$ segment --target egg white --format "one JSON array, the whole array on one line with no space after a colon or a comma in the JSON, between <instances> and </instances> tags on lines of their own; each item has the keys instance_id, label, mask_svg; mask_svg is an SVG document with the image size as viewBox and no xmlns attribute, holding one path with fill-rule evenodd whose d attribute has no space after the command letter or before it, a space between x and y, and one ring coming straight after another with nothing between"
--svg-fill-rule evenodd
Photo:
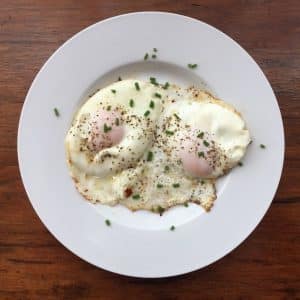
<instances>
[{"instance_id":1,"label":"egg white","mask_svg":"<svg viewBox=\"0 0 300 300\"><path fill-rule=\"evenodd\" d=\"M65 141L68 165L73 179L79 192L88 200L94 203L98 202L110 205L115 205L119 203L133 210L145 209L161 213L166 209L176 205L191 202L199 203L206 211L210 210L216 197L215 179L225 173L237 164L242 158L250 141L250 135L245 123L240 114L230 105L213 97L207 93L193 88L185 89L172 85L166 90L156 85L136 80L124 80L113 84L101 90L91 97L79 110L74 119ZM215 150L215 159L219 161L214 167L213 174L207 178L196 178L185 172L176 150L180 144L183 133L187 133L194 128L200 129L208 137L214 141ZM92 154L87 150L82 151L82 144L88 138L89 130L89 118L94 111L109 106L113 109L118 108L123 114L125 130L125 138L117 145ZM135 107L130 107L128 99L134 99ZM151 100L155 102L154 107L150 109L148 104ZM166 130L174 131L173 135L166 135ZM135 81L139 84L140 90L135 89ZM147 110L151 111L148 117L143 116ZM153 153L150 160L148 152ZM112 88L117 93L112 93ZM157 92L161 97L156 97Z\"/></svg>"}]
</instances>

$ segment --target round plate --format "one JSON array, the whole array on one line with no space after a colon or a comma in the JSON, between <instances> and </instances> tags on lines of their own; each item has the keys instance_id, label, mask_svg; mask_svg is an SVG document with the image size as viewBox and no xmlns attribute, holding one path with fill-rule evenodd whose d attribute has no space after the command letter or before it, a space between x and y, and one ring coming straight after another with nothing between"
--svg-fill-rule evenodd
<instances>
[{"instance_id":1,"label":"round plate","mask_svg":"<svg viewBox=\"0 0 300 300\"><path fill-rule=\"evenodd\" d=\"M33 207L47 228L64 246L83 259L99 267L116 273L139 277L164 277L186 273L203 267L219 259L236 247L252 232L268 209L277 188L282 169L284 152L284 138L282 120L276 99L270 85L261 70L251 57L233 40L213 27L191 18L175 14L156 12L141 12L114 17L93 25L77 34L57 50L44 65L34 80L26 98L20 119L18 137L18 154L21 173L25 188ZM78 194L71 179L65 162L64 139L74 113L89 94L107 84L117 80L119 76L123 78L148 78L152 76L185 86L194 85L204 88L233 105L243 114L253 138L241 168L236 168L218 182L218 197L211 212L206 213L197 205L174 207L161 217L150 212L140 211L134 213L121 206L111 207L90 204ZM145 53L153 54L153 47L158 48L157 59L142 60ZM198 67L193 70L187 68L187 63L197 63ZM54 106L60 110L60 116L56 117L53 112ZM105 219L110 219L112 226L105 226ZM174 232L169 230L171 225L177 226ZM260 148L261 143L266 145L265 149Z\"/></svg>"}]
</instances>

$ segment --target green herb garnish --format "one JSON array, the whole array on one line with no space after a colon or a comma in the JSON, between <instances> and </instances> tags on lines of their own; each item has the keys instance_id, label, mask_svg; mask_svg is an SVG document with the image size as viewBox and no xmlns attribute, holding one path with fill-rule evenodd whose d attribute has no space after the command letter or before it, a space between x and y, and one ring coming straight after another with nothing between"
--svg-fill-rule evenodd
<instances>
[{"instance_id":1,"label":"green herb garnish","mask_svg":"<svg viewBox=\"0 0 300 300\"><path fill-rule=\"evenodd\" d=\"M106 218L105 223L107 226L111 226L111 223L109 219L107 219Z\"/></svg>"},{"instance_id":2,"label":"green herb garnish","mask_svg":"<svg viewBox=\"0 0 300 300\"><path fill-rule=\"evenodd\" d=\"M152 56L152 59L156 59L157 58L156 54L152 54L151 58Z\"/></svg>"},{"instance_id":3,"label":"green herb garnish","mask_svg":"<svg viewBox=\"0 0 300 300\"><path fill-rule=\"evenodd\" d=\"M203 181L202 179L200 183L203 185L205 183L204 179Z\"/></svg>"},{"instance_id":4,"label":"green herb garnish","mask_svg":"<svg viewBox=\"0 0 300 300\"><path fill-rule=\"evenodd\" d=\"M163 207L159 206L158 205L157 210L160 215L162 215L165 210Z\"/></svg>"},{"instance_id":5,"label":"green herb garnish","mask_svg":"<svg viewBox=\"0 0 300 300\"><path fill-rule=\"evenodd\" d=\"M150 83L157 86L158 84L158 82L157 82L155 77L150 77Z\"/></svg>"},{"instance_id":6,"label":"green herb garnish","mask_svg":"<svg viewBox=\"0 0 300 300\"><path fill-rule=\"evenodd\" d=\"M162 97L161 94L157 93L155 93L154 96L158 98L161 98Z\"/></svg>"},{"instance_id":7,"label":"green herb garnish","mask_svg":"<svg viewBox=\"0 0 300 300\"><path fill-rule=\"evenodd\" d=\"M120 123L119 118L116 118L115 123L116 126L119 126Z\"/></svg>"},{"instance_id":8,"label":"green herb garnish","mask_svg":"<svg viewBox=\"0 0 300 300\"><path fill-rule=\"evenodd\" d=\"M110 111L111 109L111 105L107 106L107 111Z\"/></svg>"},{"instance_id":9,"label":"green herb garnish","mask_svg":"<svg viewBox=\"0 0 300 300\"><path fill-rule=\"evenodd\" d=\"M175 226L173 225L170 227L170 231L174 231L175 230Z\"/></svg>"},{"instance_id":10,"label":"green herb garnish","mask_svg":"<svg viewBox=\"0 0 300 300\"><path fill-rule=\"evenodd\" d=\"M55 108L53 109L56 117L59 117L60 115L60 114L57 108Z\"/></svg>"},{"instance_id":11,"label":"green herb garnish","mask_svg":"<svg viewBox=\"0 0 300 300\"><path fill-rule=\"evenodd\" d=\"M188 207L188 203L186 201L184 204L185 207Z\"/></svg>"},{"instance_id":12,"label":"green herb garnish","mask_svg":"<svg viewBox=\"0 0 300 300\"><path fill-rule=\"evenodd\" d=\"M157 188L162 188L164 186L162 184L158 183L157 186Z\"/></svg>"},{"instance_id":13,"label":"green herb garnish","mask_svg":"<svg viewBox=\"0 0 300 300\"><path fill-rule=\"evenodd\" d=\"M170 170L170 167L169 166L165 166L164 170L166 171L166 172Z\"/></svg>"},{"instance_id":14,"label":"green herb garnish","mask_svg":"<svg viewBox=\"0 0 300 300\"><path fill-rule=\"evenodd\" d=\"M122 79L119 75L118 80L118 81L122 81Z\"/></svg>"},{"instance_id":15,"label":"green herb garnish","mask_svg":"<svg viewBox=\"0 0 300 300\"><path fill-rule=\"evenodd\" d=\"M140 195L138 194L136 194L131 197L135 200L136 200L140 199Z\"/></svg>"},{"instance_id":16,"label":"green herb garnish","mask_svg":"<svg viewBox=\"0 0 300 300\"><path fill-rule=\"evenodd\" d=\"M238 164L240 167L244 165L243 164L242 162L238 162Z\"/></svg>"},{"instance_id":17,"label":"green herb garnish","mask_svg":"<svg viewBox=\"0 0 300 300\"><path fill-rule=\"evenodd\" d=\"M153 51L156 52L158 51L157 48L153 48Z\"/></svg>"},{"instance_id":18,"label":"green herb garnish","mask_svg":"<svg viewBox=\"0 0 300 300\"><path fill-rule=\"evenodd\" d=\"M180 184L178 183L174 183L172 186L175 188L179 188L180 186Z\"/></svg>"},{"instance_id":19,"label":"green herb garnish","mask_svg":"<svg viewBox=\"0 0 300 300\"><path fill-rule=\"evenodd\" d=\"M104 123L104 128L103 126L104 133L110 132L109 131L113 128L106 125L108 124Z\"/></svg>"},{"instance_id":20,"label":"green herb garnish","mask_svg":"<svg viewBox=\"0 0 300 300\"><path fill-rule=\"evenodd\" d=\"M173 131L172 131L166 130L165 133L170 136L175 134L174 133Z\"/></svg>"},{"instance_id":21,"label":"green herb garnish","mask_svg":"<svg viewBox=\"0 0 300 300\"><path fill-rule=\"evenodd\" d=\"M209 143L205 140L204 139L203 143L207 148L209 145Z\"/></svg>"},{"instance_id":22,"label":"green herb garnish","mask_svg":"<svg viewBox=\"0 0 300 300\"><path fill-rule=\"evenodd\" d=\"M153 159L153 152L149 151L147 157L147 161L152 161Z\"/></svg>"},{"instance_id":23,"label":"green herb garnish","mask_svg":"<svg viewBox=\"0 0 300 300\"><path fill-rule=\"evenodd\" d=\"M167 82L161 87L164 89L168 89L168 88L170 84Z\"/></svg>"},{"instance_id":24,"label":"green herb garnish","mask_svg":"<svg viewBox=\"0 0 300 300\"><path fill-rule=\"evenodd\" d=\"M147 60L149 56L148 53L145 53L144 58L144 60Z\"/></svg>"},{"instance_id":25,"label":"green herb garnish","mask_svg":"<svg viewBox=\"0 0 300 300\"><path fill-rule=\"evenodd\" d=\"M137 82L135 82L135 87L138 92L140 89L139 83Z\"/></svg>"},{"instance_id":26,"label":"green herb garnish","mask_svg":"<svg viewBox=\"0 0 300 300\"><path fill-rule=\"evenodd\" d=\"M115 89L111 89L111 92L115 94L116 92L116 90Z\"/></svg>"},{"instance_id":27,"label":"green herb garnish","mask_svg":"<svg viewBox=\"0 0 300 300\"><path fill-rule=\"evenodd\" d=\"M202 152L198 152L198 157L204 157L204 152L200 151Z\"/></svg>"},{"instance_id":28,"label":"green herb garnish","mask_svg":"<svg viewBox=\"0 0 300 300\"><path fill-rule=\"evenodd\" d=\"M187 66L189 67L187 68L194 69L199 65L195 64L190 64L190 62Z\"/></svg>"},{"instance_id":29,"label":"green herb garnish","mask_svg":"<svg viewBox=\"0 0 300 300\"><path fill-rule=\"evenodd\" d=\"M260 148L265 149L267 147L263 144L260 144Z\"/></svg>"},{"instance_id":30,"label":"green herb garnish","mask_svg":"<svg viewBox=\"0 0 300 300\"><path fill-rule=\"evenodd\" d=\"M154 109L155 105L155 102L151 100L149 106L151 109Z\"/></svg>"},{"instance_id":31,"label":"green herb garnish","mask_svg":"<svg viewBox=\"0 0 300 300\"><path fill-rule=\"evenodd\" d=\"M149 116L150 112L148 109L144 114L145 117Z\"/></svg>"},{"instance_id":32,"label":"green herb garnish","mask_svg":"<svg viewBox=\"0 0 300 300\"><path fill-rule=\"evenodd\" d=\"M197 137L202 139L204 136L204 132L200 132L197 136Z\"/></svg>"},{"instance_id":33,"label":"green herb garnish","mask_svg":"<svg viewBox=\"0 0 300 300\"><path fill-rule=\"evenodd\" d=\"M182 119L175 113L174 114L175 118L179 121Z\"/></svg>"},{"instance_id":34,"label":"green herb garnish","mask_svg":"<svg viewBox=\"0 0 300 300\"><path fill-rule=\"evenodd\" d=\"M134 100L132 99L130 99L129 103L130 107L134 107Z\"/></svg>"}]
</instances>

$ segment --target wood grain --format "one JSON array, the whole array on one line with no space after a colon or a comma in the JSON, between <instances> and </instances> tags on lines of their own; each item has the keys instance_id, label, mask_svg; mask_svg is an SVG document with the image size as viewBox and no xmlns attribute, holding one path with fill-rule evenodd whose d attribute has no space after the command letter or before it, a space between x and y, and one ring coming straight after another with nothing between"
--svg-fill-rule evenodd
<instances>
[{"instance_id":1,"label":"wood grain","mask_svg":"<svg viewBox=\"0 0 300 300\"><path fill-rule=\"evenodd\" d=\"M126 1L26 0L0 0L0 212L0 299L124 299L176 299L300 299L300 141L300 2L296 0L282 1L254 0L237 1L233 0L219 1L214 0L156 1ZM31 206L24 191L18 169L16 149L16 137L19 116L26 93L35 75L45 61L61 44L78 31L95 22L118 14L145 10L171 11L197 18L213 25L225 32L240 43L260 65L270 81L278 98L284 121L286 138L286 157L282 179L272 206L259 226L243 244L223 259L204 269L184 276L157 280L143 280L120 276L96 268L82 261L60 245L41 223Z\"/></svg>"}]
</instances>

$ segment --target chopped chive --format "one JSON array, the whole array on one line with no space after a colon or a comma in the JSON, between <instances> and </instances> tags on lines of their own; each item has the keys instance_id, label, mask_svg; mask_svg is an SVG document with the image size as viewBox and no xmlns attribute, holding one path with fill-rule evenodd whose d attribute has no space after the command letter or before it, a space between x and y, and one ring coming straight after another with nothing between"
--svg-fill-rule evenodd
<instances>
[{"instance_id":1,"label":"chopped chive","mask_svg":"<svg viewBox=\"0 0 300 300\"><path fill-rule=\"evenodd\" d=\"M119 118L116 118L115 123L116 126L119 126L120 123Z\"/></svg>"},{"instance_id":2,"label":"chopped chive","mask_svg":"<svg viewBox=\"0 0 300 300\"><path fill-rule=\"evenodd\" d=\"M175 134L174 133L173 131L172 131L166 130L165 133L170 136Z\"/></svg>"},{"instance_id":3,"label":"chopped chive","mask_svg":"<svg viewBox=\"0 0 300 300\"><path fill-rule=\"evenodd\" d=\"M130 99L129 103L130 107L134 107L134 100L132 99Z\"/></svg>"},{"instance_id":4,"label":"chopped chive","mask_svg":"<svg viewBox=\"0 0 300 300\"><path fill-rule=\"evenodd\" d=\"M260 144L260 148L265 149L267 147L263 144Z\"/></svg>"},{"instance_id":5,"label":"chopped chive","mask_svg":"<svg viewBox=\"0 0 300 300\"><path fill-rule=\"evenodd\" d=\"M197 136L197 137L202 139L204 136L204 132L200 132Z\"/></svg>"},{"instance_id":6,"label":"chopped chive","mask_svg":"<svg viewBox=\"0 0 300 300\"><path fill-rule=\"evenodd\" d=\"M131 197L135 200L136 200L140 199L140 195L138 194L136 194Z\"/></svg>"},{"instance_id":7,"label":"chopped chive","mask_svg":"<svg viewBox=\"0 0 300 300\"><path fill-rule=\"evenodd\" d=\"M162 97L161 94L157 93L155 93L154 96L158 98L161 98Z\"/></svg>"},{"instance_id":8,"label":"chopped chive","mask_svg":"<svg viewBox=\"0 0 300 300\"><path fill-rule=\"evenodd\" d=\"M171 85L167 82L161 87L164 89L169 89L167 88Z\"/></svg>"},{"instance_id":9,"label":"chopped chive","mask_svg":"<svg viewBox=\"0 0 300 300\"><path fill-rule=\"evenodd\" d=\"M60 115L60 114L57 108L55 108L53 109L56 117L59 117Z\"/></svg>"},{"instance_id":10,"label":"chopped chive","mask_svg":"<svg viewBox=\"0 0 300 300\"><path fill-rule=\"evenodd\" d=\"M122 79L119 75L118 80L118 81L122 81Z\"/></svg>"},{"instance_id":11,"label":"chopped chive","mask_svg":"<svg viewBox=\"0 0 300 300\"><path fill-rule=\"evenodd\" d=\"M175 112L174 115L178 121L181 120L181 119Z\"/></svg>"},{"instance_id":12,"label":"chopped chive","mask_svg":"<svg viewBox=\"0 0 300 300\"><path fill-rule=\"evenodd\" d=\"M107 106L107 111L110 111L111 109L111 105Z\"/></svg>"},{"instance_id":13,"label":"chopped chive","mask_svg":"<svg viewBox=\"0 0 300 300\"><path fill-rule=\"evenodd\" d=\"M150 112L148 109L144 114L145 117L149 116Z\"/></svg>"},{"instance_id":14,"label":"chopped chive","mask_svg":"<svg viewBox=\"0 0 300 300\"><path fill-rule=\"evenodd\" d=\"M184 204L185 207L188 207L188 203L186 201Z\"/></svg>"},{"instance_id":15,"label":"chopped chive","mask_svg":"<svg viewBox=\"0 0 300 300\"><path fill-rule=\"evenodd\" d=\"M149 151L147 157L147 161L152 161L153 159L153 152Z\"/></svg>"},{"instance_id":16,"label":"chopped chive","mask_svg":"<svg viewBox=\"0 0 300 300\"><path fill-rule=\"evenodd\" d=\"M153 48L153 52L157 52L158 51L157 48Z\"/></svg>"},{"instance_id":17,"label":"chopped chive","mask_svg":"<svg viewBox=\"0 0 300 300\"><path fill-rule=\"evenodd\" d=\"M156 57L156 54L152 54L151 58L152 56L152 59L156 59L157 55Z\"/></svg>"},{"instance_id":18,"label":"chopped chive","mask_svg":"<svg viewBox=\"0 0 300 300\"><path fill-rule=\"evenodd\" d=\"M179 188L180 186L180 184L178 183L174 183L172 186L175 188Z\"/></svg>"},{"instance_id":19,"label":"chopped chive","mask_svg":"<svg viewBox=\"0 0 300 300\"><path fill-rule=\"evenodd\" d=\"M115 89L111 89L111 92L115 94L116 92L116 90Z\"/></svg>"},{"instance_id":20,"label":"chopped chive","mask_svg":"<svg viewBox=\"0 0 300 300\"><path fill-rule=\"evenodd\" d=\"M162 188L164 186L162 184L158 183L157 186L157 188Z\"/></svg>"},{"instance_id":21,"label":"chopped chive","mask_svg":"<svg viewBox=\"0 0 300 300\"><path fill-rule=\"evenodd\" d=\"M137 82L135 82L135 87L138 92L140 89L139 83Z\"/></svg>"},{"instance_id":22,"label":"chopped chive","mask_svg":"<svg viewBox=\"0 0 300 300\"><path fill-rule=\"evenodd\" d=\"M205 183L204 179L203 181L202 179L200 183L203 185Z\"/></svg>"},{"instance_id":23,"label":"chopped chive","mask_svg":"<svg viewBox=\"0 0 300 300\"><path fill-rule=\"evenodd\" d=\"M170 167L169 166L165 166L164 170L166 171L166 172L170 170Z\"/></svg>"},{"instance_id":24,"label":"chopped chive","mask_svg":"<svg viewBox=\"0 0 300 300\"><path fill-rule=\"evenodd\" d=\"M198 152L198 156L200 157L204 157L204 152L200 151L202 152Z\"/></svg>"},{"instance_id":25,"label":"chopped chive","mask_svg":"<svg viewBox=\"0 0 300 300\"><path fill-rule=\"evenodd\" d=\"M157 82L155 77L150 77L150 83L157 86L158 84L158 82Z\"/></svg>"},{"instance_id":26,"label":"chopped chive","mask_svg":"<svg viewBox=\"0 0 300 300\"><path fill-rule=\"evenodd\" d=\"M165 210L163 207L159 206L158 205L157 210L160 215L162 215Z\"/></svg>"},{"instance_id":27,"label":"chopped chive","mask_svg":"<svg viewBox=\"0 0 300 300\"><path fill-rule=\"evenodd\" d=\"M149 105L150 108L153 109L154 109L155 105L154 101L151 100L150 104Z\"/></svg>"},{"instance_id":28,"label":"chopped chive","mask_svg":"<svg viewBox=\"0 0 300 300\"><path fill-rule=\"evenodd\" d=\"M242 162L238 162L238 164L240 167L244 165L243 164Z\"/></svg>"},{"instance_id":29,"label":"chopped chive","mask_svg":"<svg viewBox=\"0 0 300 300\"><path fill-rule=\"evenodd\" d=\"M112 128L106 125L108 124L104 123L104 128L103 126L104 133L105 133L109 132Z\"/></svg>"},{"instance_id":30,"label":"chopped chive","mask_svg":"<svg viewBox=\"0 0 300 300\"><path fill-rule=\"evenodd\" d=\"M111 226L111 223L109 219L107 219L106 218L105 223L107 226Z\"/></svg>"},{"instance_id":31,"label":"chopped chive","mask_svg":"<svg viewBox=\"0 0 300 300\"><path fill-rule=\"evenodd\" d=\"M205 140L204 139L203 143L207 148L209 145L209 143Z\"/></svg>"},{"instance_id":32,"label":"chopped chive","mask_svg":"<svg viewBox=\"0 0 300 300\"><path fill-rule=\"evenodd\" d=\"M195 64L190 64L190 62L187 66L189 67L187 68L194 69L199 65Z\"/></svg>"},{"instance_id":33,"label":"chopped chive","mask_svg":"<svg viewBox=\"0 0 300 300\"><path fill-rule=\"evenodd\" d=\"M144 58L144 60L147 60L149 56L148 53L145 53Z\"/></svg>"},{"instance_id":34,"label":"chopped chive","mask_svg":"<svg viewBox=\"0 0 300 300\"><path fill-rule=\"evenodd\" d=\"M175 230L175 226L173 225L170 227L170 231L174 231Z\"/></svg>"}]
</instances>

